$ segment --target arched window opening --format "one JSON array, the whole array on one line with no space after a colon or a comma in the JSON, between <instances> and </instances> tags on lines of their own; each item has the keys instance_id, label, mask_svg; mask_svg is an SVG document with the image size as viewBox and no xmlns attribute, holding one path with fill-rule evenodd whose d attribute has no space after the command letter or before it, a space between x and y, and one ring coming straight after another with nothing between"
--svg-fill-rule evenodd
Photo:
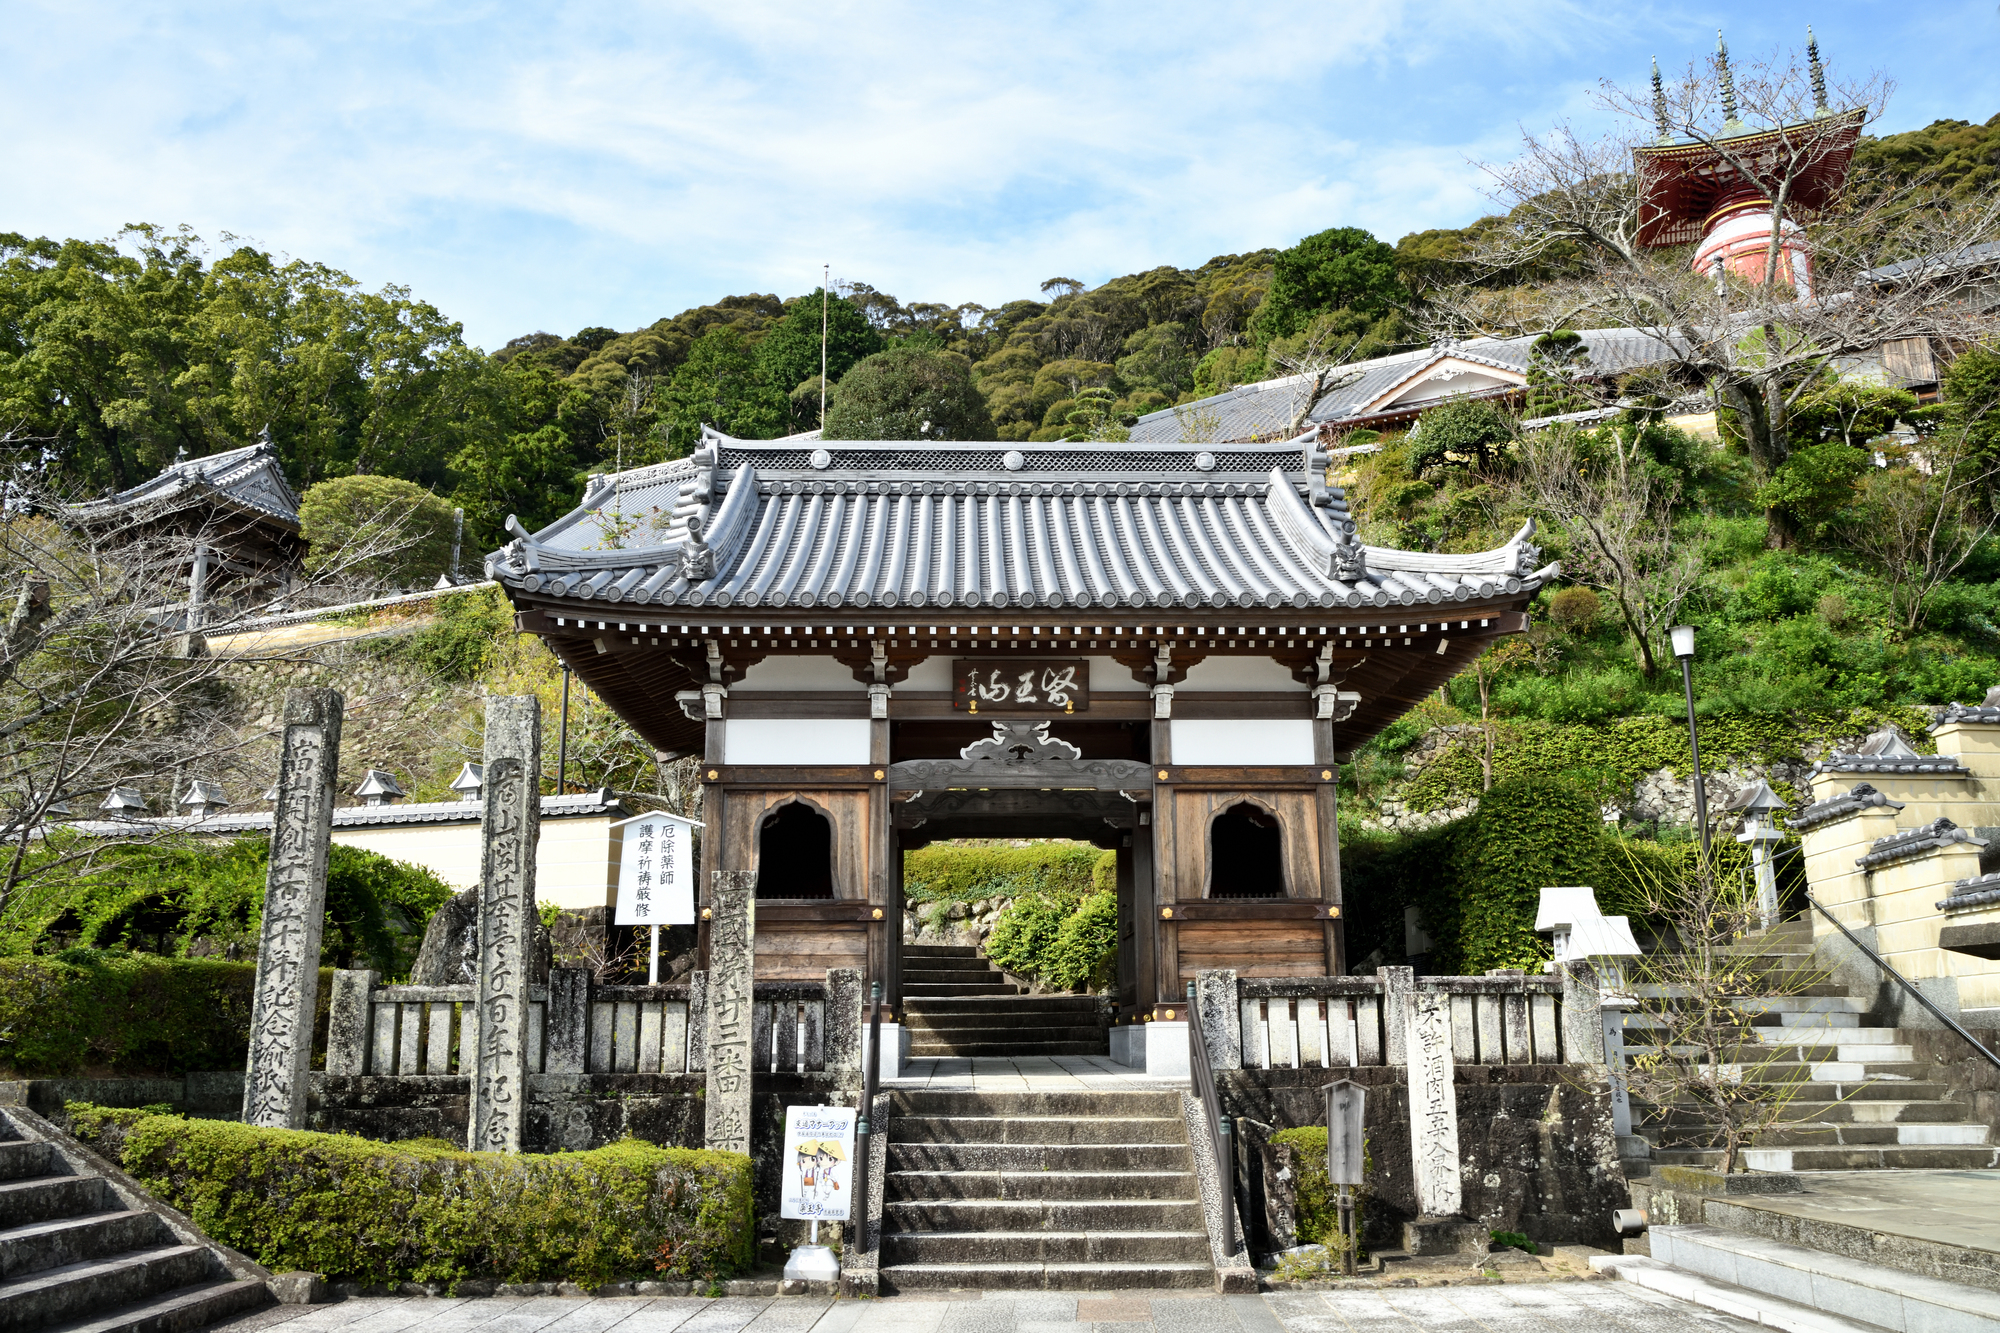
<instances>
[{"instance_id":1,"label":"arched window opening","mask_svg":"<svg viewBox=\"0 0 2000 1333\"><path fill-rule=\"evenodd\" d=\"M760 829L757 899L829 899L834 896L831 857L832 829L826 817L810 806L796 801L783 805L764 819Z\"/></svg>"},{"instance_id":2,"label":"arched window opening","mask_svg":"<svg viewBox=\"0 0 2000 1333\"><path fill-rule=\"evenodd\" d=\"M1213 820L1210 830L1210 898L1261 898L1282 897L1285 893L1282 865L1282 835L1275 815L1247 801L1230 807Z\"/></svg>"}]
</instances>

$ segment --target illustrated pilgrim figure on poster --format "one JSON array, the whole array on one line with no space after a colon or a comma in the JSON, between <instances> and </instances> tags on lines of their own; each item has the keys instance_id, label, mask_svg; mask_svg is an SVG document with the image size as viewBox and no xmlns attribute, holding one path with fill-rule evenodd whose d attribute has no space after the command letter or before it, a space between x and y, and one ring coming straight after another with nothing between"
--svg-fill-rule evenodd
<instances>
[{"instance_id":1,"label":"illustrated pilgrim figure on poster","mask_svg":"<svg viewBox=\"0 0 2000 1333\"><path fill-rule=\"evenodd\" d=\"M839 1182L837 1164L845 1160L845 1155L839 1140L821 1140L817 1145L814 1173L817 1189L813 1197L824 1202L833 1202L841 1187Z\"/></svg>"}]
</instances>

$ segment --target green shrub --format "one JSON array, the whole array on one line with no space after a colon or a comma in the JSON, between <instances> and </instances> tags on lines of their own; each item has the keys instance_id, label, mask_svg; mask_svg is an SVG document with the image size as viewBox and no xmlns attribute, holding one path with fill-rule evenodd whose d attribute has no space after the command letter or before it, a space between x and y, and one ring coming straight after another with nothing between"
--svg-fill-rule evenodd
<instances>
[{"instance_id":1,"label":"green shrub","mask_svg":"<svg viewBox=\"0 0 2000 1333\"><path fill-rule=\"evenodd\" d=\"M454 526L453 507L413 482L380 475L355 475L323 481L305 490L299 506L301 534L308 546L307 568L316 573L332 573L405 587L432 585L449 564Z\"/></svg>"},{"instance_id":2,"label":"green shrub","mask_svg":"<svg viewBox=\"0 0 2000 1333\"><path fill-rule=\"evenodd\" d=\"M218 951L234 944L254 951L267 875L268 836L250 835L230 841L114 846L101 850L87 873L46 876L10 903L0 918L0 955L50 951L66 947L185 955L196 946ZM357 848L333 845L329 853L326 920L320 961L326 967L372 966L392 980L407 975L429 916L451 896L452 889L426 868ZM71 848L53 847L45 854L62 855Z\"/></svg>"},{"instance_id":3,"label":"green shrub","mask_svg":"<svg viewBox=\"0 0 2000 1333\"><path fill-rule=\"evenodd\" d=\"M1009 972L1024 976L1040 976L1046 954L1055 943L1065 921L1075 909L1077 900L1044 893L1034 893L1015 898L1001 914L985 943L986 954L996 965Z\"/></svg>"},{"instance_id":4,"label":"green shrub","mask_svg":"<svg viewBox=\"0 0 2000 1333\"><path fill-rule=\"evenodd\" d=\"M79 949L52 957L0 958L0 1070L14 1077L49 1077L95 1070L120 1075L163 1074L244 1068L255 973L254 963L112 954ZM325 1014L332 973L321 971L319 1012ZM317 1037L323 1050L324 1026Z\"/></svg>"},{"instance_id":5,"label":"green shrub","mask_svg":"<svg viewBox=\"0 0 2000 1333\"><path fill-rule=\"evenodd\" d=\"M1323 1244L1338 1252L1344 1248L1339 1226L1338 1189L1327 1177L1328 1130L1323 1124L1281 1131L1271 1136L1272 1145L1286 1144L1291 1149L1294 1186L1296 1235L1299 1244ZM1364 1204L1372 1191L1366 1182L1374 1167L1366 1135L1363 1148L1363 1184L1351 1188L1354 1210L1354 1233L1357 1238L1363 1233Z\"/></svg>"},{"instance_id":6,"label":"green shrub","mask_svg":"<svg viewBox=\"0 0 2000 1333\"><path fill-rule=\"evenodd\" d=\"M1011 898L1038 891L1077 898L1090 891L1100 866L1115 865L1115 853L1102 852L1086 843L1056 840L1040 841L1019 847L1007 842L969 841L936 843L908 854L905 870L905 896L911 903L974 901L989 898Z\"/></svg>"},{"instance_id":7,"label":"green shrub","mask_svg":"<svg viewBox=\"0 0 2000 1333\"><path fill-rule=\"evenodd\" d=\"M1118 918L1116 892L1097 892L1089 894L1063 921L1039 960L1038 976L1056 988L1073 988L1083 984L1097 990L1111 985L1115 975Z\"/></svg>"},{"instance_id":8,"label":"green shrub","mask_svg":"<svg viewBox=\"0 0 2000 1333\"><path fill-rule=\"evenodd\" d=\"M300 1269L364 1283L454 1282L477 1277L509 1282L570 1281L591 1288L622 1276L722 1277L748 1266L752 1241L751 1161L741 1154L660 1147L629 1139L589 1152L544 1155L471 1153L412 1142L393 1146L353 1136L255 1128L228 1122L151 1115L126 1127L121 1162L132 1175L220 1241L277 1270Z\"/></svg>"},{"instance_id":9,"label":"green shrub","mask_svg":"<svg viewBox=\"0 0 2000 1333\"><path fill-rule=\"evenodd\" d=\"M437 680L456 684L474 681L492 660L501 639L512 634L512 612L498 588L485 588L447 595L437 599L434 622L406 637L363 641L385 654L410 660Z\"/></svg>"}]
</instances>

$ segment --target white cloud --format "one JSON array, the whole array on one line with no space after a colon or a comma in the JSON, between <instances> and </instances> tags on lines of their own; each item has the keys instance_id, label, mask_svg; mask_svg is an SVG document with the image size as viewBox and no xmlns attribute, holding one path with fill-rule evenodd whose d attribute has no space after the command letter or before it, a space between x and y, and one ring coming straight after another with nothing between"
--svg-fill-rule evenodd
<instances>
[{"instance_id":1,"label":"white cloud","mask_svg":"<svg viewBox=\"0 0 2000 1333\"><path fill-rule=\"evenodd\" d=\"M1485 209L1469 157L1506 156L1521 122L1589 114L1582 95L1597 74L1642 71L1639 48L1685 48L1710 15L1559 0L1325 3L1081 5L1022 0L1003 6L698 0L622 7L429 4L149 8L85 3L15 5L0 48L13 76L0 89L0 116L18 130L0 160L1 228L101 236L127 221L187 222L349 268L370 285L397 280L467 322L470 337L489 346L534 327L631 326L732 291L808 289L822 261L909 299L1005 301L1056 273L1087 279L1280 243L1328 225L1359 224L1383 234L1466 222Z\"/></svg>"}]
</instances>

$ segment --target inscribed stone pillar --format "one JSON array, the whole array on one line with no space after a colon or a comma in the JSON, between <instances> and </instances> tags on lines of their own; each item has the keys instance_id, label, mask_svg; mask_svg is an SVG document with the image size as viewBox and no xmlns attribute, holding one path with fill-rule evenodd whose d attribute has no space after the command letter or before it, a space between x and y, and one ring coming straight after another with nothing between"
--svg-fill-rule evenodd
<instances>
[{"instance_id":1,"label":"inscribed stone pillar","mask_svg":"<svg viewBox=\"0 0 2000 1333\"><path fill-rule=\"evenodd\" d=\"M1426 1217L1451 1217L1461 1213L1462 1191L1452 1045L1450 996L1437 991L1423 990L1403 996L1403 1021L1409 1093L1413 1167L1420 1214Z\"/></svg>"},{"instance_id":2,"label":"inscribed stone pillar","mask_svg":"<svg viewBox=\"0 0 2000 1333\"><path fill-rule=\"evenodd\" d=\"M705 1148L750 1153L751 1099L751 1052L754 951L754 875L743 872L716 871L712 879L709 965L707 976Z\"/></svg>"},{"instance_id":3,"label":"inscribed stone pillar","mask_svg":"<svg viewBox=\"0 0 2000 1333\"><path fill-rule=\"evenodd\" d=\"M343 709L342 695L330 689L292 689L286 694L281 752L254 997L242 1119L252 1126L299 1129L305 1126L325 901L328 852Z\"/></svg>"},{"instance_id":4,"label":"inscribed stone pillar","mask_svg":"<svg viewBox=\"0 0 2000 1333\"><path fill-rule=\"evenodd\" d=\"M540 812L539 775L540 718L538 700L531 696L491 697L486 712L482 867L478 927L479 960L475 1004L478 1037L471 1095L469 1148L476 1151L519 1152L526 1106L529 968L529 949L536 925L535 864Z\"/></svg>"},{"instance_id":5,"label":"inscribed stone pillar","mask_svg":"<svg viewBox=\"0 0 2000 1333\"><path fill-rule=\"evenodd\" d=\"M856 1074L862 1073L866 1007L863 997L862 973L858 969L834 968L825 973L823 1048L823 1070L829 1073Z\"/></svg>"}]
</instances>

